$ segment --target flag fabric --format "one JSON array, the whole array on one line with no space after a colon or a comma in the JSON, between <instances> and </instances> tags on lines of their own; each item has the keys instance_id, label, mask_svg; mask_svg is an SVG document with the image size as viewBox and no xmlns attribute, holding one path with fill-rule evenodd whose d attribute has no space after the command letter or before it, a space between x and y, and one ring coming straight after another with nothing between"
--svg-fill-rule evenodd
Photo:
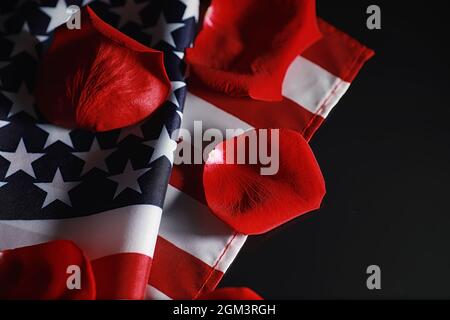
<instances>
[{"instance_id":1,"label":"flag fabric","mask_svg":"<svg viewBox=\"0 0 450 320\"><path fill-rule=\"evenodd\" d=\"M183 60L184 49L192 43L196 22L198 6L186 0L156 1L127 0L123 1L95 1L90 4L95 13L105 21L139 42L164 52L165 66L172 85L172 91L168 101L146 121L132 127L100 133L66 129L48 124L35 108L33 95L34 79L40 58L52 39L52 31L69 18L65 10L71 5L82 6L91 1L54 0L50 1L10 1L1 3L2 28L0 54L1 67L0 126L0 251L60 239L73 240L91 261L97 288L97 298L143 298L150 270L176 143L169 137L180 125L186 89Z\"/></svg>"},{"instance_id":2,"label":"flag fabric","mask_svg":"<svg viewBox=\"0 0 450 320\"><path fill-rule=\"evenodd\" d=\"M241 98L234 98L206 89L191 76L190 80L182 126L193 134L193 122L202 119L203 129L215 128L225 133L225 129L273 128L288 128L300 131L308 141L347 90L365 62L373 55L373 51L369 49L323 20L319 20L319 25L324 37L294 60L288 71L283 84L283 101L273 103ZM213 215L206 205L202 182L202 165L174 165L166 197L165 205L155 252L155 259L150 278L147 297L154 299L178 299L195 298L215 288L226 271L238 254L246 240L246 236L235 232Z\"/></svg>"},{"instance_id":3,"label":"flag fabric","mask_svg":"<svg viewBox=\"0 0 450 320\"><path fill-rule=\"evenodd\" d=\"M143 298L152 299L190 299L197 298L214 289L245 243L246 236L235 232L213 215L206 205L202 187L202 165L183 164L172 167L174 144L169 135L180 126L193 133L193 121L202 120L204 129L288 128L298 130L309 140L347 90L363 65L373 55L372 51L324 21L318 21L324 37L292 62L283 84L283 101L274 103L226 96L207 89L192 76L187 92L184 74L184 49L191 45L199 18L199 0L142 1L138 0L98 0L91 3L92 10L104 20L136 40L164 52L166 68L172 84L172 93L163 108L148 120L136 126L99 134L57 128L46 123L33 106L33 80L39 59L39 50L44 50L51 38L51 31L66 20L61 18L69 4L84 5L91 1L48 0L37 3L33 1L2 2L0 62L1 89L0 104L0 250L35 244L57 239L73 239L91 261L97 284L97 298Z\"/></svg>"}]
</instances>

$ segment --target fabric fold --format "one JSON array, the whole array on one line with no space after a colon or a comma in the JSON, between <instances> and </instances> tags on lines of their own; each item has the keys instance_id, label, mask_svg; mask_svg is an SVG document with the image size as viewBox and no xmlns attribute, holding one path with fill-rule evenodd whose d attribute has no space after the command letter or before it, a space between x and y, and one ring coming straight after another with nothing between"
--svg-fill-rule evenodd
<instances>
[{"instance_id":1,"label":"fabric fold","mask_svg":"<svg viewBox=\"0 0 450 320\"><path fill-rule=\"evenodd\" d=\"M9 13L2 26L0 55L6 62L1 64L0 127L0 199L2 207L0 214L0 251L62 239L70 240L83 251L92 264L93 273L97 278L97 299L143 299L151 268L164 200L172 167L172 153L176 144L171 138L172 132L180 126L186 90L185 79L184 49L192 44L198 11L198 1L147 1L126 0L122 3L111 3L107 1L71 1L70 5L89 5L99 18L141 44L164 52L164 63L172 88L166 102L147 119L130 127L97 133L77 129L71 130L49 124L36 108L33 95L36 71L42 55L53 39L53 30L67 21L70 17L66 0L58 0L53 3L45 4L30 1L13 6L1 3L2 12Z\"/></svg>"},{"instance_id":2,"label":"fabric fold","mask_svg":"<svg viewBox=\"0 0 450 320\"><path fill-rule=\"evenodd\" d=\"M210 90L191 75L182 127L193 133L194 121L203 120L203 129L214 128L223 131L227 128L288 128L302 133L306 140L310 140L348 89L365 63L373 56L374 52L356 40L319 18L319 27L324 37L295 59L289 67L283 83L283 98L281 102L256 101L246 98L232 97ZM202 165L176 165L173 170L166 200L165 210L155 250L154 262L147 293L147 299L187 299L199 296L214 289L237 256L246 241L247 237L234 231L212 215L205 204L203 186L200 182L202 171ZM173 271L176 267L172 260L182 259L188 262L189 269L175 277ZM163 230L175 229L181 220L183 224L183 232L177 235ZM212 227L204 228L205 224Z\"/></svg>"}]
</instances>

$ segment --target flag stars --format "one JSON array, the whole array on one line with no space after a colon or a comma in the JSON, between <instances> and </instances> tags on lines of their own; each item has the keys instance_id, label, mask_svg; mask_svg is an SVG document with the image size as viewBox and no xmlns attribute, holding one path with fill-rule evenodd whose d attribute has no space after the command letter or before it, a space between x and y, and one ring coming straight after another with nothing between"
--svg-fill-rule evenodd
<instances>
[{"instance_id":1,"label":"flag stars","mask_svg":"<svg viewBox=\"0 0 450 320\"><path fill-rule=\"evenodd\" d=\"M34 183L37 187L46 192L45 198L41 208L43 208L58 200L66 204L67 205L72 206L72 204L68 192L73 188L81 182L68 182L64 180L58 167L55 174L55 175L52 181L47 183Z\"/></svg>"},{"instance_id":2,"label":"flag stars","mask_svg":"<svg viewBox=\"0 0 450 320\"><path fill-rule=\"evenodd\" d=\"M139 138L144 138L144 134L140 125L141 124L137 124L137 125L126 127L121 129L118 139L118 143L126 138L131 135L132 135Z\"/></svg>"},{"instance_id":3,"label":"flag stars","mask_svg":"<svg viewBox=\"0 0 450 320\"><path fill-rule=\"evenodd\" d=\"M71 13L66 9L68 8L65 2L65 0L58 0L58 1L55 7L40 7L40 10L50 17L50 21L47 27L46 32L48 33L52 31L56 28L69 20L71 16Z\"/></svg>"},{"instance_id":4,"label":"flag stars","mask_svg":"<svg viewBox=\"0 0 450 320\"><path fill-rule=\"evenodd\" d=\"M172 33L177 30L181 28L186 24L182 23L168 23L165 18L163 13L158 18L157 24L152 27L145 29L144 32L151 34L151 46L155 46L157 44L161 41L163 41L175 48L176 46Z\"/></svg>"},{"instance_id":5,"label":"flag stars","mask_svg":"<svg viewBox=\"0 0 450 320\"><path fill-rule=\"evenodd\" d=\"M172 103L176 105L177 108L181 108L180 107L178 99L175 94L175 91L186 86L186 83L182 81L171 81L171 84L172 88L170 94L169 99Z\"/></svg>"},{"instance_id":6,"label":"flag stars","mask_svg":"<svg viewBox=\"0 0 450 320\"><path fill-rule=\"evenodd\" d=\"M21 139L15 152L8 152L0 151L0 156L1 156L10 162L10 164L6 173L5 178L10 176L19 171L22 171L34 178L36 177L34 170L32 166L32 163L44 155L43 153L29 153L26 148L22 138Z\"/></svg>"},{"instance_id":7,"label":"flag stars","mask_svg":"<svg viewBox=\"0 0 450 320\"><path fill-rule=\"evenodd\" d=\"M16 130L24 129L32 136L18 140L6 151L0 150L0 161L3 167L0 179L0 194L15 192L16 187L23 184L16 184L16 178L24 178L26 183L35 185L28 191L33 193L33 199L23 199L23 195L13 199L14 203L26 200L34 205L34 194L37 198L36 207L50 210L57 209L61 206L86 208L89 204L89 197L76 200L74 196L79 189L81 196L94 185L102 186L105 181L109 182L108 194L110 200L119 198L129 202L138 197L147 197L148 187L144 182L154 178L151 171L155 160L165 168L172 164L177 144L170 136L167 126L163 126L161 132L157 132L161 125L149 127L140 123L114 132L107 140L117 138L117 149L104 149L97 138L90 138L85 145L87 135L71 134L72 130L46 123L30 122L28 116L38 119L40 114L35 108L35 101L28 85L24 82L12 87L0 88L0 98L4 99L3 117L0 121L0 134L16 134ZM115 17L119 28L130 28L130 32L137 36L141 35L142 30L131 27L145 25L145 32L151 33L150 41L153 46L158 45L170 48L173 55L165 62L175 64L173 70L178 75L178 65L184 57L184 45L187 39L181 39L183 28L191 27L193 20L198 21L197 0L188 1L180 0L185 4L171 8L165 8L166 13L159 12L152 20L150 26L146 23L144 13L151 5L146 0L124 0L118 1L96 0L110 5L99 4L98 8L105 14ZM49 33L70 19L70 12L66 11L73 1L65 0L54 0L45 7L34 8L41 12L39 20L20 22L17 28L4 35L6 45L3 60L14 62L18 57L39 59L39 43L50 38L43 32L36 34L38 29ZM168 99L179 109L169 108L171 120L178 121L176 113L181 117L181 110L186 84L182 81L172 81L172 90ZM130 151L128 143L137 140L139 151L127 162L120 156L123 152L118 152L118 159L113 153L117 150ZM99 179L99 184L82 185L79 178L93 171L105 173L100 175L91 175L92 179ZM11 74L6 62L0 61L3 84L7 85L5 76ZM7 28L14 28L13 17L9 14L0 17L7 20ZM119 161L119 171L110 172L114 161ZM94 0L80 0L77 4L86 5ZM146 202L154 202L154 195L150 194ZM84 145L86 149L74 150L79 146ZM181 73L172 80L181 80ZM14 188L9 189L12 179L14 180ZM105 205L108 209L112 205L106 201ZM69 152L63 152L56 147L61 147ZM150 183L160 184L158 180ZM46 212L53 216L54 212Z\"/></svg>"},{"instance_id":8,"label":"flag stars","mask_svg":"<svg viewBox=\"0 0 450 320\"><path fill-rule=\"evenodd\" d=\"M19 33L5 37L14 43L13 49L10 55L12 57L23 52L25 52L37 60L38 60L38 55L36 49L36 45L40 42L35 36L31 34L28 24L25 22L22 29Z\"/></svg>"},{"instance_id":9,"label":"flag stars","mask_svg":"<svg viewBox=\"0 0 450 320\"><path fill-rule=\"evenodd\" d=\"M125 5L120 7L116 7L109 10L119 15L120 19L119 21L118 28L124 26L129 22L133 22L140 25L143 25L142 19L140 15L141 10L148 5L148 2L140 3L136 3L135 0L126 0Z\"/></svg>"},{"instance_id":10,"label":"flag stars","mask_svg":"<svg viewBox=\"0 0 450 320\"><path fill-rule=\"evenodd\" d=\"M174 153L175 149L176 151L177 145L177 141L172 140L165 126L164 126L158 138L158 139L148 141L143 143L153 148L154 150L151 157L150 162L151 163L162 157L166 157L173 165Z\"/></svg>"},{"instance_id":11,"label":"flag stars","mask_svg":"<svg viewBox=\"0 0 450 320\"><path fill-rule=\"evenodd\" d=\"M70 135L70 130L61 127L48 124L36 124L37 126L48 134L44 147L44 149L53 144L59 141L63 143L72 148L74 148Z\"/></svg>"},{"instance_id":12,"label":"flag stars","mask_svg":"<svg viewBox=\"0 0 450 320\"><path fill-rule=\"evenodd\" d=\"M172 53L176 55L180 60L183 60L184 59L184 55L185 55L183 51L172 51Z\"/></svg>"},{"instance_id":13,"label":"flag stars","mask_svg":"<svg viewBox=\"0 0 450 320\"><path fill-rule=\"evenodd\" d=\"M2 128L10 124L10 122L2 120L0 120L0 128Z\"/></svg>"},{"instance_id":14,"label":"flag stars","mask_svg":"<svg viewBox=\"0 0 450 320\"><path fill-rule=\"evenodd\" d=\"M90 171L95 168L108 172L108 168L105 160L115 149L102 150L99 145L97 139L94 139L91 148L88 152L77 152L72 154L81 159L85 162L82 170L81 175L82 176Z\"/></svg>"},{"instance_id":15,"label":"flag stars","mask_svg":"<svg viewBox=\"0 0 450 320\"><path fill-rule=\"evenodd\" d=\"M185 10L182 17L182 20L186 20L193 17L195 20L195 22L198 22L199 16L199 9L200 5L199 0L178 0L181 2L186 6Z\"/></svg>"},{"instance_id":16,"label":"flag stars","mask_svg":"<svg viewBox=\"0 0 450 320\"><path fill-rule=\"evenodd\" d=\"M115 198L121 193L128 188L137 192L142 195L142 191L139 184L138 179L148 171L152 168L147 168L135 170L133 168L130 161L128 161L124 170L122 174L114 175L107 178L117 183L118 185L113 198Z\"/></svg>"},{"instance_id":17,"label":"flag stars","mask_svg":"<svg viewBox=\"0 0 450 320\"><path fill-rule=\"evenodd\" d=\"M37 120L37 116L34 109L34 96L28 92L28 90L24 82L23 82L20 87L17 93L2 91L2 94L8 98L12 103L11 109L8 114L8 118L16 114L21 112L25 112Z\"/></svg>"}]
</instances>

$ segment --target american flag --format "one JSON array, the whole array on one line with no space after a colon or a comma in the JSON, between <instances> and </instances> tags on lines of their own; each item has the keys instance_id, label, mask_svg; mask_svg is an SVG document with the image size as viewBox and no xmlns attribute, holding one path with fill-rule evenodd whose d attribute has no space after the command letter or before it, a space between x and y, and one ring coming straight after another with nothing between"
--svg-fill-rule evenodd
<instances>
[{"instance_id":1,"label":"american flag","mask_svg":"<svg viewBox=\"0 0 450 320\"><path fill-rule=\"evenodd\" d=\"M203 120L203 128L230 129L260 127L290 128L298 130L309 140L348 88L362 66L372 55L372 51L324 21L318 21L324 37L292 62L283 84L283 100L277 103L230 97L207 89L193 79L189 84L189 93L185 81L184 50L192 44L199 19L199 0L103 0L93 1L50 0L46 1L1 1L0 29L1 33L0 62L1 89L0 104L0 251L60 239L73 240L91 261L97 284L97 298L170 299L192 299L207 291L214 289L246 241L246 236L235 232L213 215L207 207L202 187L202 165L172 165L176 142L170 138L173 131L181 126L193 133L193 121ZM40 57L52 40L52 31L66 20L66 7L89 4L100 18L136 40L164 52L165 64L172 86L170 98L158 112L142 123L132 127L101 133L65 129L48 124L34 107L33 82Z\"/></svg>"}]
</instances>

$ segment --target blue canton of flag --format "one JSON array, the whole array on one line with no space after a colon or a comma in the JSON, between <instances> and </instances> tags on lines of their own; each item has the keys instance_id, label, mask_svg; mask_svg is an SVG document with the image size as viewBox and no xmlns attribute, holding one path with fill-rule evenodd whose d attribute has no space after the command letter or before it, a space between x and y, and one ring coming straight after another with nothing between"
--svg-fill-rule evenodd
<instances>
[{"instance_id":1,"label":"blue canton of flag","mask_svg":"<svg viewBox=\"0 0 450 320\"><path fill-rule=\"evenodd\" d=\"M135 252L152 257L163 203L171 170L176 142L171 139L172 132L180 126L186 94L184 49L192 44L198 15L198 7L190 5L189 0L100 0L96 1L78 0L22 1L1 1L0 26L0 86L0 250L42 242L57 238L67 238L78 243L91 259L124 252ZM148 119L134 126L106 132L95 133L77 129L71 130L48 124L36 108L33 93L35 76L39 61L51 42L53 30L68 20L67 7L88 5L106 22L141 43L164 52L164 63L173 87L167 102Z\"/></svg>"}]
</instances>

